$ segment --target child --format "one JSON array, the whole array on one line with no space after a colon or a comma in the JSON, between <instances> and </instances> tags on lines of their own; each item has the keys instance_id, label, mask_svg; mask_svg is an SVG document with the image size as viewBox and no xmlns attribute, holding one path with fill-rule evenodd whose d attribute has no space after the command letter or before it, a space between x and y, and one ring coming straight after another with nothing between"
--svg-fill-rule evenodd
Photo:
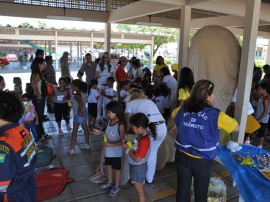
<instances>
[{"instance_id":1,"label":"child","mask_svg":"<svg viewBox=\"0 0 270 202\"><path fill-rule=\"evenodd\" d=\"M262 146L264 139L265 132L266 130L269 117L268 108L269 110L269 96L267 91L268 87L269 86L265 83L262 83L258 85L258 92L260 96L258 103L257 108L255 115L255 117L259 123L260 123L261 127L258 131L259 140L259 144L258 147L261 148L262 148Z\"/></svg>"},{"instance_id":2,"label":"child","mask_svg":"<svg viewBox=\"0 0 270 202\"><path fill-rule=\"evenodd\" d=\"M92 79L89 86L90 91L89 89L88 102L88 128L94 128L96 123L97 111L97 105L99 97L99 94L97 90L98 81L96 79Z\"/></svg>"},{"instance_id":3,"label":"child","mask_svg":"<svg viewBox=\"0 0 270 202\"><path fill-rule=\"evenodd\" d=\"M65 76L67 82L66 87L66 89L69 91L70 95L73 95L73 90L72 92L71 84L72 80L73 80L71 76L67 75L68 76ZM73 96L70 96L70 99L65 101L68 103L68 108L69 106L68 111L68 117L70 120L70 112L72 108L72 102Z\"/></svg>"},{"instance_id":4,"label":"child","mask_svg":"<svg viewBox=\"0 0 270 202\"><path fill-rule=\"evenodd\" d=\"M130 126L134 133L134 134L138 136L137 141L138 142L136 151L132 151L127 144L123 143L123 148L125 149L125 153L128 154L129 168L131 182L134 184L137 194L138 194L139 202L145 202L144 184L147 170L147 162L150 152L150 135L155 138L157 134L156 133L156 125L153 123L149 123L149 120L145 114L141 113L136 113L130 117Z\"/></svg>"},{"instance_id":5,"label":"child","mask_svg":"<svg viewBox=\"0 0 270 202\"><path fill-rule=\"evenodd\" d=\"M69 123L68 110L69 110L68 103L65 101L70 99L70 93L67 89L66 86L67 82L65 77L60 77L58 82L59 84L59 88L58 86L54 86L53 101L53 102L51 105L54 110L54 113L55 117L58 127L58 134L59 136L63 136L63 132L61 128L61 120L64 119L66 123L67 130L71 130L71 128Z\"/></svg>"},{"instance_id":6,"label":"child","mask_svg":"<svg viewBox=\"0 0 270 202\"><path fill-rule=\"evenodd\" d=\"M162 95L161 96L160 88L158 87L154 89L154 92L155 100L154 100L161 114L164 114L165 101L165 97Z\"/></svg>"},{"instance_id":7,"label":"child","mask_svg":"<svg viewBox=\"0 0 270 202\"><path fill-rule=\"evenodd\" d=\"M85 144L84 148L88 150L90 149L89 140L89 134L87 126L87 117L88 113L86 108L87 98L87 84L79 79L76 79L72 81L72 90L74 93L72 104L73 106L73 128L71 140L71 148L69 152L71 155L75 153L74 149L77 136L78 129L80 124L81 124L84 132L85 140Z\"/></svg>"},{"instance_id":8,"label":"child","mask_svg":"<svg viewBox=\"0 0 270 202\"><path fill-rule=\"evenodd\" d=\"M21 101L23 102L25 110L23 115L22 118L22 123L26 129L30 132L31 130L31 133L34 138L36 144L40 143L39 142L38 133L37 134L36 124L37 126L39 122L38 117L38 116L35 110L35 107L32 102L29 95L27 94L23 94L21 97Z\"/></svg>"},{"instance_id":9,"label":"child","mask_svg":"<svg viewBox=\"0 0 270 202\"><path fill-rule=\"evenodd\" d=\"M22 95L23 91L22 90L22 82L20 77L14 77L13 80L14 85L15 83L14 88L14 93L15 91L18 95Z\"/></svg>"},{"instance_id":10,"label":"child","mask_svg":"<svg viewBox=\"0 0 270 202\"><path fill-rule=\"evenodd\" d=\"M106 112L106 105L116 97L117 97L117 93L116 92L113 88L114 81L115 81L113 77L108 77L107 80L107 86L108 88L104 91L103 92L104 99L103 100L103 117L105 118L107 113Z\"/></svg>"},{"instance_id":11,"label":"child","mask_svg":"<svg viewBox=\"0 0 270 202\"><path fill-rule=\"evenodd\" d=\"M5 82L4 77L0 75L0 91L3 91L6 86Z\"/></svg>"},{"instance_id":12,"label":"child","mask_svg":"<svg viewBox=\"0 0 270 202\"><path fill-rule=\"evenodd\" d=\"M154 101L155 97L154 96L154 89L153 85L149 84L147 84L144 89L144 93L148 98L150 100Z\"/></svg>"},{"instance_id":13,"label":"child","mask_svg":"<svg viewBox=\"0 0 270 202\"><path fill-rule=\"evenodd\" d=\"M104 148L104 152L106 169L108 177L108 182L101 184L100 189L110 189L109 196L116 196L120 190L119 186L120 182L121 160L122 155L123 151L122 147L122 143L125 136L124 117L124 111L121 105L116 101L110 101L106 106L107 113L109 120L104 136L104 143L103 141ZM95 135L100 135L101 131L96 129L92 129ZM115 176L115 182L113 186L113 177L112 170L114 170Z\"/></svg>"},{"instance_id":14,"label":"child","mask_svg":"<svg viewBox=\"0 0 270 202\"><path fill-rule=\"evenodd\" d=\"M120 89L119 100L121 104L122 102L122 106L124 110L125 109L126 104L129 93L130 87L130 80L127 79L120 82Z\"/></svg>"}]
</instances>

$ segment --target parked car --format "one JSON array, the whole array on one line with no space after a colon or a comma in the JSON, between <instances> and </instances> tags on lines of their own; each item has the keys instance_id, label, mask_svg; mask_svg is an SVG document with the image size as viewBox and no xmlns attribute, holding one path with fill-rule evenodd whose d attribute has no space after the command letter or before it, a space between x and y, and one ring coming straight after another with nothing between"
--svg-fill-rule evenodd
<instances>
[{"instance_id":1,"label":"parked car","mask_svg":"<svg viewBox=\"0 0 270 202\"><path fill-rule=\"evenodd\" d=\"M18 58L16 54L7 54L5 58L6 58L8 62L17 62L18 60Z\"/></svg>"}]
</instances>

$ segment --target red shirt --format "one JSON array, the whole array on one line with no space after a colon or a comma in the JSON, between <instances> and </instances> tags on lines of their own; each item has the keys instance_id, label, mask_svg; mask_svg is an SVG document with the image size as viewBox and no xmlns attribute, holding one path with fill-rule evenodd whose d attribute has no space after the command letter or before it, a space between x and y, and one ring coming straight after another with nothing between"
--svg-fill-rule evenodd
<instances>
[{"instance_id":1,"label":"red shirt","mask_svg":"<svg viewBox=\"0 0 270 202\"><path fill-rule=\"evenodd\" d=\"M124 67L120 66L119 65L115 73L115 78L117 82L120 82L125 79L128 79L128 76L124 69Z\"/></svg>"},{"instance_id":2,"label":"red shirt","mask_svg":"<svg viewBox=\"0 0 270 202\"><path fill-rule=\"evenodd\" d=\"M138 147L136 151L135 156L142 158L145 158L147 154L150 147L150 136L148 135L138 140Z\"/></svg>"}]
</instances>

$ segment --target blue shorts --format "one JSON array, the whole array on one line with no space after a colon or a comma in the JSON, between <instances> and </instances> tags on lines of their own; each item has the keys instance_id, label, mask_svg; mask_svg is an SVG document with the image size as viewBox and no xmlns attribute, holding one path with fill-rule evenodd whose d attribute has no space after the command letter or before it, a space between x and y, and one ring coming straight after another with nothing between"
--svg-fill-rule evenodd
<instances>
[{"instance_id":1,"label":"blue shorts","mask_svg":"<svg viewBox=\"0 0 270 202\"><path fill-rule=\"evenodd\" d=\"M87 109L84 109L82 112L83 116L81 116L78 114L74 115L73 122L75 124L80 124L87 123L88 119L88 114Z\"/></svg>"},{"instance_id":2,"label":"blue shorts","mask_svg":"<svg viewBox=\"0 0 270 202\"><path fill-rule=\"evenodd\" d=\"M129 164L129 169L131 182L133 183L137 183L144 184L145 182L146 175L147 169L147 162L143 163L145 164L137 165L133 165Z\"/></svg>"}]
</instances>

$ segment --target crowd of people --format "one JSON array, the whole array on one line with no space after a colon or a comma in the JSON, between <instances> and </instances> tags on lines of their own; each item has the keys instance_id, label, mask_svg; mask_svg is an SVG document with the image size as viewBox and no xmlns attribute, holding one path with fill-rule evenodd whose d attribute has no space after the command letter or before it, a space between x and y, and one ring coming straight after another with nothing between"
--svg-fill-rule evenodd
<instances>
[{"instance_id":1,"label":"crowd of people","mask_svg":"<svg viewBox=\"0 0 270 202\"><path fill-rule=\"evenodd\" d=\"M240 130L236 120L213 107L214 93L214 83L207 80L200 80L195 83L191 69L187 67L182 68L178 76L177 66L172 66L173 76L162 55L157 57L156 64L152 72L147 68L142 69L139 59L133 58L129 60L123 56L119 58L118 66L114 67L110 61L110 54L105 51L98 61L93 61L90 53L85 54L85 62L77 73L77 78L72 78L68 65L68 52L64 52L60 60L61 76L57 81L51 55L44 58L44 52L38 49L31 65L31 78L24 94L20 77L14 77L14 92L5 91L5 79L0 75L0 157L5 160L0 161L0 169L4 168L3 162L14 165L13 158L18 155L24 166L15 169L13 175L4 177L0 174L0 199L10 195L18 197L29 194L21 190L14 194L12 186L18 174L17 169L21 169L20 172L31 172L36 160L33 156L24 156L32 151L23 151L45 143L50 136L46 134L42 123L46 118L43 113L47 102L48 113L54 113L58 129L58 135L63 136L63 126L72 134L68 154L73 155L79 127L82 127L85 139L84 149L90 150L92 146L89 142L89 135L104 135L103 150L108 181L100 185L100 189L109 189L109 196L116 196L120 190L121 160L123 155L128 155L130 178L136 190L140 202L146 201L144 190L144 183L153 183L157 161L157 153L160 146L167 134L167 124L174 109L178 108L178 112L174 115L175 124L178 130L175 141L176 152L175 159L178 177L176 201L188 201L192 177L194 177L194 191L196 201L207 201L208 186L211 174L211 166L214 158L216 157L220 134L219 130L223 129L228 133ZM264 135L267 131L269 118L269 95L270 69L269 65L264 67L265 73L263 80L256 74L253 79L252 96L251 102L256 109L255 116L262 126L258 133L260 140L259 147L261 147ZM19 149L15 148L6 137L6 131L10 128L14 128L14 137L19 136L21 142L27 137L29 146ZM35 190L35 185L32 181L33 176L29 175L20 186L29 185L30 189ZM127 133L135 135L131 146L126 138ZM84 74L87 78L85 83L82 79ZM65 127L60 123L65 120ZM14 152L7 152L7 150L14 150ZM9 113L11 109L15 113ZM73 115L71 120L71 111Z\"/></svg>"}]
</instances>

